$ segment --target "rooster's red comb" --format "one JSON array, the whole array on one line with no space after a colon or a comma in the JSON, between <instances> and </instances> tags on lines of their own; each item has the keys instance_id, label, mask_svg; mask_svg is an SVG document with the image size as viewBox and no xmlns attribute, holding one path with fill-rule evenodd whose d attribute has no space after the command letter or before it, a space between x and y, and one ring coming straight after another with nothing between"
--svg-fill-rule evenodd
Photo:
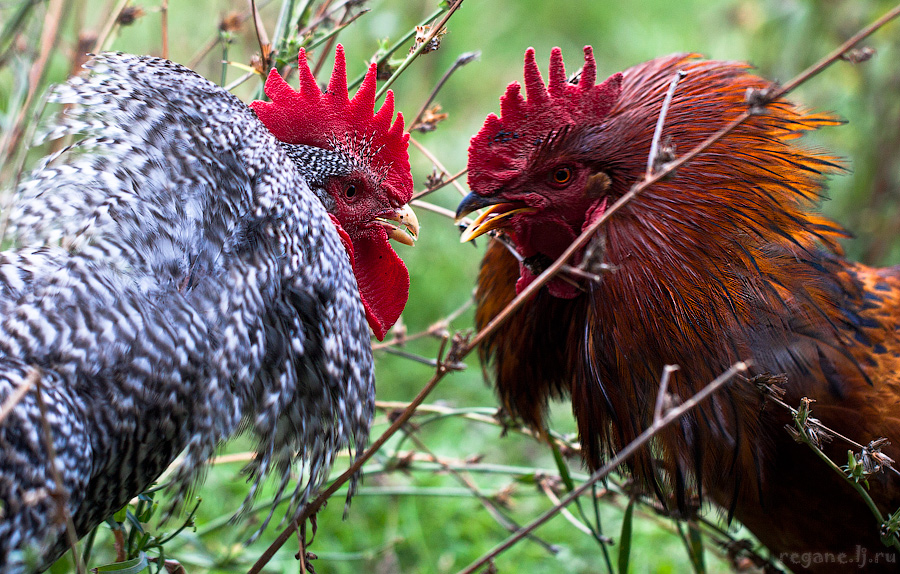
<instances>
[{"instance_id":1,"label":"rooster's red comb","mask_svg":"<svg viewBox=\"0 0 900 574\"><path fill-rule=\"evenodd\" d=\"M250 105L262 122L276 138L286 143L300 144L329 149L340 147L370 165L374 171L385 174L385 183L399 202L403 205L410 200L413 189L408 153L409 134L405 132L402 114L398 113L394 123L394 99L392 91L388 91L384 103L377 113L373 113L376 93L376 63L371 65L356 95L350 100L348 92L344 48L339 44L336 49L334 67L327 90L322 93L306 60L305 50L301 48L298 57L299 91L294 90L275 69L271 69L263 90L272 102L254 101Z\"/></svg>"},{"instance_id":2,"label":"rooster's red comb","mask_svg":"<svg viewBox=\"0 0 900 574\"><path fill-rule=\"evenodd\" d=\"M534 48L529 48L525 54L524 78L527 102L521 93L521 85L517 82L511 83L501 98L501 117L490 114L478 134L472 138L469 148L468 177L470 188L481 195L490 195L507 181L518 176L528 163L533 150L537 149L548 136L566 126L574 124L597 124L606 116L615 103L621 91L622 75L618 73L596 86L596 63L590 46L584 46L584 64L578 84L571 84L567 79L561 51L558 47L551 51L549 74L549 86L544 83L536 62Z\"/></svg>"}]
</instances>

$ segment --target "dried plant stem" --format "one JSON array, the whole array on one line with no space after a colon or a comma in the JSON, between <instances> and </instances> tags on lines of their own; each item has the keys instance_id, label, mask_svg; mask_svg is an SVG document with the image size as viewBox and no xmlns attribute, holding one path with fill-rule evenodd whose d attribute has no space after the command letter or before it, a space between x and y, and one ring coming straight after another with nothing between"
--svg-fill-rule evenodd
<instances>
[{"instance_id":1,"label":"dried plant stem","mask_svg":"<svg viewBox=\"0 0 900 574\"><path fill-rule=\"evenodd\" d=\"M449 371L446 367L441 366L410 403L406 410L398 416L387 430L380 436L362 453L358 457L349 468L305 506L295 522L283 530L272 544L267 548L248 572L248 574L259 574L265 566L296 530L298 524L306 520L319 511L323 504L365 464L412 416L419 405L423 403L425 399Z\"/></svg>"},{"instance_id":2,"label":"dried plant stem","mask_svg":"<svg viewBox=\"0 0 900 574\"><path fill-rule=\"evenodd\" d=\"M459 8L464 0L455 0L452 5L448 8L437 24L433 25L430 31L423 41L416 46L415 50L411 53L377 92L375 97L376 101L383 96L396 79L401 75L424 50L431 42L436 35L442 30L449 19Z\"/></svg>"},{"instance_id":3,"label":"dried plant stem","mask_svg":"<svg viewBox=\"0 0 900 574\"><path fill-rule=\"evenodd\" d=\"M256 72L250 71L252 72L247 72L235 80L228 84L223 86L226 91L230 91L234 89L247 81L257 75Z\"/></svg>"},{"instance_id":4,"label":"dried plant stem","mask_svg":"<svg viewBox=\"0 0 900 574\"><path fill-rule=\"evenodd\" d=\"M772 96L772 100L788 93L822 71L861 41L900 15L900 3L880 18L858 32L836 49L787 83L779 89Z\"/></svg>"},{"instance_id":5,"label":"dried plant stem","mask_svg":"<svg viewBox=\"0 0 900 574\"><path fill-rule=\"evenodd\" d=\"M480 52L470 52L460 55L454 63L440 79L409 125L411 131L420 122L428 107L433 101L454 72L463 66L474 61L480 57Z\"/></svg>"},{"instance_id":6,"label":"dried plant stem","mask_svg":"<svg viewBox=\"0 0 900 574\"><path fill-rule=\"evenodd\" d=\"M0 407L0 425L7 417L38 380L38 376L33 376L38 370L33 370L25 380L23 384L19 387L10 395L7 398Z\"/></svg>"},{"instance_id":7,"label":"dried plant stem","mask_svg":"<svg viewBox=\"0 0 900 574\"><path fill-rule=\"evenodd\" d=\"M263 69L268 73L269 61L269 57L271 54L271 44L267 33L264 26L256 4L256 0L250 0L251 10L259 48L261 54L259 54Z\"/></svg>"},{"instance_id":8,"label":"dried plant stem","mask_svg":"<svg viewBox=\"0 0 900 574\"><path fill-rule=\"evenodd\" d=\"M856 490L867 506L875 517L879 525L883 524L885 520L884 517L872 498L863 486L851 478L836 464L815 444L808 438L801 427L799 435L800 439L811 448L816 455L828 466L835 472L842 476L846 482ZM882 541L887 537L890 541L890 546L900 551L900 540L895 536L882 537Z\"/></svg>"},{"instance_id":9,"label":"dried plant stem","mask_svg":"<svg viewBox=\"0 0 900 574\"><path fill-rule=\"evenodd\" d=\"M193 69L201 62L204 57L210 53L221 40L221 31L217 31L207 42L189 61L186 67ZM253 13L248 7L238 15L238 20L239 24L243 24ZM258 7L262 8L269 4L272 0L263 0L258 3Z\"/></svg>"},{"instance_id":10,"label":"dried plant stem","mask_svg":"<svg viewBox=\"0 0 900 574\"><path fill-rule=\"evenodd\" d=\"M287 0L282 2L278 17L276 21L275 28L274 46L278 48L284 39L289 35L291 27L291 22L295 13L296 4L295 3L296 0ZM306 0L299 11L300 17L305 13L309 6L311 0Z\"/></svg>"},{"instance_id":11,"label":"dried plant stem","mask_svg":"<svg viewBox=\"0 0 900 574\"><path fill-rule=\"evenodd\" d=\"M652 177L659 159L659 146L666 117L677 86L680 80L688 73L682 70L678 70L671 82L664 99L659 115L651 143L651 148L649 153L645 175L646 178Z\"/></svg>"},{"instance_id":12,"label":"dried plant stem","mask_svg":"<svg viewBox=\"0 0 900 574\"><path fill-rule=\"evenodd\" d=\"M455 218L455 212L451 210L431 203L416 199L410 201L410 206L416 207L453 219Z\"/></svg>"},{"instance_id":13,"label":"dried plant stem","mask_svg":"<svg viewBox=\"0 0 900 574\"><path fill-rule=\"evenodd\" d=\"M368 13L370 9L366 9L351 15L349 18L342 19L341 24L337 26L313 42L306 46L307 52L319 46L324 43L329 42L329 47L323 51L322 58L324 59L331 51L333 44L332 40L335 39L338 34L352 24L359 18Z\"/></svg>"},{"instance_id":14,"label":"dried plant stem","mask_svg":"<svg viewBox=\"0 0 900 574\"><path fill-rule=\"evenodd\" d=\"M866 448L865 446L854 440L821 423L819 420L808 419L807 424L815 427L827 433L840 439L859 450ZM797 416L797 410L776 396L770 394L766 396L766 400L776 403L789 411L793 416ZM900 470L891 466L886 467L896 474L900 476Z\"/></svg>"},{"instance_id":15,"label":"dried plant stem","mask_svg":"<svg viewBox=\"0 0 900 574\"><path fill-rule=\"evenodd\" d=\"M55 484L55 490L54 497L58 505L58 509L66 525L66 536L71 550L77 573L85 574L85 566L81 558L77 544L78 540L72 516L68 508L68 501L69 495L67 491L61 474L56 462L57 455L53 440L52 432L47 421L46 407L41 390L41 370L34 367L28 375L28 381L25 386L34 386L36 399L41 416L42 438L48 457L47 464Z\"/></svg>"},{"instance_id":16,"label":"dried plant stem","mask_svg":"<svg viewBox=\"0 0 900 574\"><path fill-rule=\"evenodd\" d=\"M25 0L19 4L16 9L16 13L10 17L4 25L0 37L0 68L5 64L14 46L14 39L26 21L31 10L43 1L41 0Z\"/></svg>"},{"instance_id":17,"label":"dried plant stem","mask_svg":"<svg viewBox=\"0 0 900 574\"><path fill-rule=\"evenodd\" d=\"M334 14L338 10L342 8L350 8L349 2L345 2L329 10L329 8L333 0L325 0L318 8L312 21L299 31L299 35L302 36L308 34L314 30Z\"/></svg>"},{"instance_id":18,"label":"dried plant stem","mask_svg":"<svg viewBox=\"0 0 900 574\"><path fill-rule=\"evenodd\" d=\"M392 346L382 348L382 350L389 354L391 354L405 358L415 362L435 368L439 366L440 360L417 355ZM467 366L462 363L452 363L448 364L454 370L464 370Z\"/></svg>"},{"instance_id":19,"label":"dried plant stem","mask_svg":"<svg viewBox=\"0 0 900 574\"><path fill-rule=\"evenodd\" d=\"M407 437L422 451L426 454L431 461L436 463L476 497L499 524L509 532L515 532L521 528L511 517L507 516L499 506L489 497L481 492L476 484L463 475L461 471L453 467L436 456L414 432L407 432ZM558 554L559 549L553 545L534 535L527 537L552 555Z\"/></svg>"},{"instance_id":20,"label":"dried plant stem","mask_svg":"<svg viewBox=\"0 0 900 574\"><path fill-rule=\"evenodd\" d=\"M666 365L661 378L660 385L654 410L654 420L658 420L660 418L663 411L670 378L673 373L681 368L677 365Z\"/></svg>"},{"instance_id":21,"label":"dried plant stem","mask_svg":"<svg viewBox=\"0 0 900 574\"><path fill-rule=\"evenodd\" d=\"M313 69L313 75L318 76L327 58L333 47L336 40L337 32L343 29L351 12L352 7L349 3L345 3L334 8L326 13L322 13L331 1L329 0L320 6L320 12L321 16L317 19L317 25L329 18L338 10L343 8L344 12L335 28L325 41L325 46L320 55Z\"/></svg>"},{"instance_id":22,"label":"dried plant stem","mask_svg":"<svg viewBox=\"0 0 900 574\"><path fill-rule=\"evenodd\" d=\"M453 183L467 173L468 169L463 169L452 176L431 187L415 193L412 197L412 201L417 200L434 192L452 183ZM451 218L455 219L455 214L453 214Z\"/></svg>"},{"instance_id":23,"label":"dried plant stem","mask_svg":"<svg viewBox=\"0 0 900 574\"><path fill-rule=\"evenodd\" d=\"M396 335L387 341L372 344L372 350L378 350L404 344L411 341L426 337L436 337L441 338L447 336L447 331L450 323L461 315L474 304L474 300L471 296L458 308L452 312L446 317L434 323L424 330L410 335Z\"/></svg>"},{"instance_id":24,"label":"dried plant stem","mask_svg":"<svg viewBox=\"0 0 900 574\"><path fill-rule=\"evenodd\" d=\"M118 23L119 18L125 8L126 8L130 0L119 0L119 1L104 24L91 52L97 54L105 49L105 45Z\"/></svg>"},{"instance_id":25,"label":"dried plant stem","mask_svg":"<svg viewBox=\"0 0 900 574\"><path fill-rule=\"evenodd\" d=\"M627 445L602 467L592 474L590 479L568 494L556 505L462 571L458 574L471 574L540 526L544 524L557 514L561 508L569 504L589 489L592 485L606 476L642 447L662 429L673 422L692 409L740 372L746 371L749 366L749 361L736 363L696 394L677 407L670 410Z\"/></svg>"},{"instance_id":26,"label":"dried plant stem","mask_svg":"<svg viewBox=\"0 0 900 574\"><path fill-rule=\"evenodd\" d=\"M415 36L416 30L412 29L380 55L378 59L373 62L380 65L387 61L394 53L402 47ZM444 8L439 8L420 22L418 26L424 26L438 17L444 12ZM366 72L358 76L353 81L348 83L348 89L352 89L358 86L363 82Z\"/></svg>"},{"instance_id":27,"label":"dried plant stem","mask_svg":"<svg viewBox=\"0 0 900 574\"><path fill-rule=\"evenodd\" d=\"M2 141L0 148L4 157L11 157L14 152L23 141L23 136L27 130L25 123L36 97L41 94L42 82L45 76L50 57L59 39L59 30L67 13L66 9L69 4L64 0L50 0L45 16L40 39L40 50L37 58L29 70L28 81L30 89L16 119L14 126Z\"/></svg>"},{"instance_id":28,"label":"dried plant stem","mask_svg":"<svg viewBox=\"0 0 900 574\"><path fill-rule=\"evenodd\" d=\"M162 0L160 9L161 23L162 58L167 59L169 58L169 40L168 17L168 0Z\"/></svg>"},{"instance_id":29,"label":"dried plant stem","mask_svg":"<svg viewBox=\"0 0 900 574\"><path fill-rule=\"evenodd\" d=\"M445 176L449 176L450 173L443 165L440 160L415 138L410 137L409 141L414 146ZM448 180L448 183L451 183L455 186L462 196L465 196L467 192L458 181L457 177L453 177Z\"/></svg>"},{"instance_id":30,"label":"dried plant stem","mask_svg":"<svg viewBox=\"0 0 900 574\"><path fill-rule=\"evenodd\" d=\"M566 508L560 506L560 514L571 524L578 530L594 539L597 535L587 526L579 520ZM538 480L539 485L542 491L554 506L560 505L561 501L554 491L552 487L545 477Z\"/></svg>"}]
</instances>

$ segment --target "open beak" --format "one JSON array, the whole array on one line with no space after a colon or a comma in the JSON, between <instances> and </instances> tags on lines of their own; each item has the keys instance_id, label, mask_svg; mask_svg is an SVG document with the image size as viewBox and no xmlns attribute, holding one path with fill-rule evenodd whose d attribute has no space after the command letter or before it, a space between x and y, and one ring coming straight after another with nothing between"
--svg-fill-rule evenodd
<instances>
[{"instance_id":1,"label":"open beak","mask_svg":"<svg viewBox=\"0 0 900 574\"><path fill-rule=\"evenodd\" d=\"M507 222L508 218L517 213L532 213L538 210L534 208L525 207L518 203L501 202L497 203L490 198L484 198L473 193L469 193L463 200L458 207L456 215L457 222L470 213L485 206L487 209L478 216L473 223L466 228L461 235L460 240L463 243L470 241L494 229L502 228Z\"/></svg>"},{"instance_id":2,"label":"open beak","mask_svg":"<svg viewBox=\"0 0 900 574\"><path fill-rule=\"evenodd\" d=\"M384 227L388 233L388 237L408 246L413 246L418 237L419 229L419 224L416 215L409 205L405 204L400 208L380 214L375 221Z\"/></svg>"}]
</instances>

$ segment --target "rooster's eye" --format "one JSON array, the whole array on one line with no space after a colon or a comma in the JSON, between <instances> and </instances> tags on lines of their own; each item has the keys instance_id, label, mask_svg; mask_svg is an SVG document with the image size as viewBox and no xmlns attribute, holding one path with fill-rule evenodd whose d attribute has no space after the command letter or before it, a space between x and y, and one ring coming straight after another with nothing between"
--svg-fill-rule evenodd
<instances>
[{"instance_id":1,"label":"rooster's eye","mask_svg":"<svg viewBox=\"0 0 900 574\"><path fill-rule=\"evenodd\" d=\"M353 198L356 195L357 191L356 185L352 184L350 184L345 188L344 193L345 197L349 199Z\"/></svg>"},{"instance_id":2,"label":"rooster's eye","mask_svg":"<svg viewBox=\"0 0 900 574\"><path fill-rule=\"evenodd\" d=\"M554 183L559 185L566 184L570 181L572 174L571 169L567 167L561 167L556 170L552 175L552 179Z\"/></svg>"}]
</instances>

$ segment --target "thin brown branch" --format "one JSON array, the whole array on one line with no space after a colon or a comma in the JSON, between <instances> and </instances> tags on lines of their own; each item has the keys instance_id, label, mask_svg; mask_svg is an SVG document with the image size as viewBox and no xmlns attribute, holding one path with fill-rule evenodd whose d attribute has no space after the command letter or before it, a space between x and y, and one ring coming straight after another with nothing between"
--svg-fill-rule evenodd
<instances>
[{"instance_id":1,"label":"thin brown branch","mask_svg":"<svg viewBox=\"0 0 900 574\"><path fill-rule=\"evenodd\" d=\"M372 344L373 351L406 344L407 342L412 341L426 337L435 337L439 338L449 336L448 330L450 323L471 307L474 303L474 299L470 297L458 308L445 318L434 323L424 330L410 335L397 335L386 341Z\"/></svg>"},{"instance_id":2,"label":"thin brown branch","mask_svg":"<svg viewBox=\"0 0 900 574\"><path fill-rule=\"evenodd\" d=\"M848 437L825 425L820 420L809 417L805 423L810 426L840 439L861 451L867 447ZM789 411L792 415L797 416L797 409L793 407L779 398L770 394L766 394L766 400L771 401L781 406ZM891 471L900 476L900 470L891 466L887 466ZM835 466L838 464L831 461Z\"/></svg>"},{"instance_id":3,"label":"thin brown branch","mask_svg":"<svg viewBox=\"0 0 900 574\"><path fill-rule=\"evenodd\" d=\"M38 380L38 377L32 375L39 372L35 369L26 378L23 384L19 387L10 395L7 398L0 407L0 425L7 417Z\"/></svg>"},{"instance_id":4,"label":"thin brown branch","mask_svg":"<svg viewBox=\"0 0 900 574\"><path fill-rule=\"evenodd\" d=\"M187 62L187 67L194 70L206 56L218 45L221 40L221 35L217 33L214 37L207 41L207 43L199 49L191 59Z\"/></svg>"},{"instance_id":5,"label":"thin brown branch","mask_svg":"<svg viewBox=\"0 0 900 574\"><path fill-rule=\"evenodd\" d=\"M129 0L119 0L119 1L104 24L91 52L97 54L103 51L105 44L118 24L121 14L128 5Z\"/></svg>"},{"instance_id":6,"label":"thin brown branch","mask_svg":"<svg viewBox=\"0 0 900 574\"><path fill-rule=\"evenodd\" d=\"M250 0L252 16L258 44L260 52L261 69L265 75L268 71L270 62L271 50L271 44L261 17L256 4L256 0Z\"/></svg>"},{"instance_id":7,"label":"thin brown branch","mask_svg":"<svg viewBox=\"0 0 900 574\"><path fill-rule=\"evenodd\" d=\"M48 456L47 465L55 484L54 496L58 506L58 510L63 518L66 525L66 536L71 550L77 573L85 574L85 566L81 558L77 544L78 540L72 516L68 508L69 493L66 489L62 476L57 464L57 455L51 430L47 421L47 413L41 390L41 370L34 367L29 374L28 379L35 379L29 386L34 385L37 404L41 415L42 438Z\"/></svg>"},{"instance_id":8,"label":"thin brown branch","mask_svg":"<svg viewBox=\"0 0 900 574\"><path fill-rule=\"evenodd\" d=\"M494 410L490 415L476 412L462 412L458 409L434 404L425 404L418 406L415 414L429 414L443 416L459 416L464 419L501 428L508 432L514 432L536 440L546 441L547 437L540 435L532 429L525 426L510 426L498 419ZM376 401L376 409L395 411L402 411L409 408L410 403L394 401ZM560 447L578 453L580 445L570 443L556 436L549 437Z\"/></svg>"},{"instance_id":9,"label":"thin brown branch","mask_svg":"<svg viewBox=\"0 0 900 574\"><path fill-rule=\"evenodd\" d=\"M900 3L898 5L868 26L862 29L836 49L774 92L770 98L775 99L784 96L822 71L833 63L858 43L900 15Z\"/></svg>"},{"instance_id":10,"label":"thin brown branch","mask_svg":"<svg viewBox=\"0 0 900 574\"><path fill-rule=\"evenodd\" d=\"M579 520L566 508L561 508L560 513L564 518L578 530L589 536L594 537L592 530ZM560 504L560 500L554 491L548 477L539 477L537 481L542 491L554 506Z\"/></svg>"},{"instance_id":11,"label":"thin brown branch","mask_svg":"<svg viewBox=\"0 0 900 574\"><path fill-rule=\"evenodd\" d=\"M332 50L336 41L337 34L329 34L328 38L313 69L313 75L317 77L325 63L326 59ZM324 15L322 21L328 18L339 9L343 7L344 11L335 30L342 30L347 19L351 12L351 4L345 3L341 6L336 7L326 15ZM324 9L330 2L328 1L319 9Z\"/></svg>"},{"instance_id":12,"label":"thin brown branch","mask_svg":"<svg viewBox=\"0 0 900 574\"><path fill-rule=\"evenodd\" d=\"M665 365L657 397L654 410L654 416L653 420L656 421L660 419L662 415L668 392L668 386L671 375L681 368L677 365Z\"/></svg>"},{"instance_id":13,"label":"thin brown branch","mask_svg":"<svg viewBox=\"0 0 900 574\"><path fill-rule=\"evenodd\" d=\"M395 347L396 346L387 346L380 349L385 352L422 364L435 368L441 367L441 363L440 359L433 359L414 354ZM445 365L452 370L465 370L467 366L463 363L455 362L450 362Z\"/></svg>"},{"instance_id":14,"label":"thin brown branch","mask_svg":"<svg viewBox=\"0 0 900 574\"><path fill-rule=\"evenodd\" d=\"M416 200L428 195L452 183L453 183L467 173L468 169L463 169L452 176L443 180L439 183L416 193L412 196L412 200Z\"/></svg>"},{"instance_id":15,"label":"thin brown branch","mask_svg":"<svg viewBox=\"0 0 900 574\"><path fill-rule=\"evenodd\" d=\"M670 410L627 445L602 467L592 474L591 478L561 499L559 503L500 544L458 574L471 574L555 516L559 511L584 493L595 483L603 478L626 461L661 430L695 407L739 373L747 370L750 362L737 362L721 375L707 385L699 392L677 407Z\"/></svg>"},{"instance_id":16,"label":"thin brown branch","mask_svg":"<svg viewBox=\"0 0 900 574\"><path fill-rule=\"evenodd\" d=\"M313 17L312 21L299 31L298 35L302 37L312 32L326 20L332 16L334 12L341 8L347 6L346 2L337 6L330 10L328 10L333 0L327 0L321 4Z\"/></svg>"},{"instance_id":17,"label":"thin brown branch","mask_svg":"<svg viewBox=\"0 0 900 574\"><path fill-rule=\"evenodd\" d=\"M489 497L480 491L477 485L458 470L435 455L419 437L413 432L407 432L407 437L422 451L426 454L430 461L439 464L445 472L449 474L472 493L482 504L491 516L504 528L511 533L515 532L521 528L517 522L505 514L501 508ZM557 555L560 549L536 536L528 536L531 540L553 555Z\"/></svg>"},{"instance_id":18,"label":"thin brown branch","mask_svg":"<svg viewBox=\"0 0 900 574\"><path fill-rule=\"evenodd\" d=\"M671 82L664 99L655 128L651 143L651 147L648 156L645 178L651 177L660 163L660 151L659 146L666 117L677 86L680 80L684 78L687 72L683 70L678 70Z\"/></svg>"},{"instance_id":19,"label":"thin brown branch","mask_svg":"<svg viewBox=\"0 0 900 574\"><path fill-rule=\"evenodd\" d=\"M423 209L447 217L451 219L455 219L455 212L449 209L427 202L420 200L413 200L409 202L411 206Z\"/></svg>"},{"instance_id":20,"label":"thin brown branch","mask_svg":"<svg viewBox=\"0 0 900 574\"><path fill-rule=\"evenodd\" d=\"M459 8L464 0L456 0L446 11L437 24L433 25L429 33L424 39L388 79L376 93L376 101L385 94L387 90L393 83L405 70L431 43L435 36L442 30L449 19Z\"/></svg>"},{"instance_id":21,"label":"thin brown branch","mask_svg":"<svg viewBox=\"0 0 900 574\"><path fill-rule=\"evenodd\" d=\"M45 78L50 57L59 39L59 31L67 13L66 9L69 4L64 0L51 0L45 15L40 40L40 49L38 57L30 68L28 78L29 91L12 128L0 147L3 156L12 157L15 151L22 143L26 128L25 123L36 97L42 93L42 85Z\"/></svg>"},{"instance_id":22,"label":"thin brown branch","mask_svg":"<svg viewBox=\"0 0 900 574\"><path fill-rule=\"evenodd\" d=\"M259 574L264 567L291 536L296 529L298 524L306 520L317 512L322 506L336 491L353 477L359 470L412 416L417 408L427 397L445 375L451 371L443 367L439 367L437 371L410 403L406 410L397 417L386 431L380 436L362 453L358 457L349 468L305 506L295 522L281 532L277 538L264 552L248 572L248 574Z\"/></svg>"},{"instance_id":23,"label":"thin brown branch","mask_svg":"<svg viewBox=\"0 0 900 574\"><path fill-rule=\"evenodd\" d=\"M235 80L228 84L222 87L227 91L230 91L234 89L247 81L253 77L259 75L254 71L250 71L252 72L247 72Z\"/></svg>"},{"instance_id":24,"label":"thin brown branch","mask_svg":"<svg viewBox=\"0 0 900 574\"><path fill-rule=\"evenodd\" d=\"M216 32L198 51L188 62L187 67L193 69L217 46L222 39L222 29L220 23L220 27ZM240 26L251 17L252 13L251 9L247 8L241 12L236 14L234 21L234 26ZM258 4L263 7L272 0L264 0Z\"/></svg>"},{"instance_id":25,"label":"thin brown branch","mask_svg":"<svg viewBox=\"0 0 900 574\"><path fill-rule=\"evenodd\" d=\"M429 96L423 104L410 124L410 131L414 129L420 122L423 116L440 91L452 75L460 68L480 58L480 51L462 53L436 84Z\"/></svg>"},{"instance_id":26,"label":"thin brown branch","mask_svg":"<svg viewBox=\"0 0 900 574\"><path fill-rule=\"evenodd\" d=\"M167 59L169 58L169 40L168 17L168 0L162 0L160 9L162 42L162 58Z\"/></svg>"},{"instance_id":27,"label":"thin brown branch","mask_svg":"<svg viewBox=\"0 0 900 574\"><path fill-rule=\"evenodd\" d=\"M423 145L414 138L410 137L409 142L415 147L445 176L450 176L449 172L435 155L432 153ZM448 182L453 184L457 188L461 195L466 195L466 191L458 181L458 175L449 179Z\"/></svg>"},{"instance_id":28,"label":"thin brown branch","mask_svg":"<svg viewBox=\"0 0 900 574\"><path fill-rule=\"evenodd\" d=\"M0 243L5 240L9 222L9 218L11 211L10 207L15 198L14 191L20 182L27 158L28 154L28 146L22 146L19 150L12 170L13 176L9 186L5 193L0 194ZM39 119L42 115L48 100L47 93L40 97L40 102L34 108L31 120L25 131L24 141L27 142L33 141L34 134L39 124Z\"/></svg>"}]
</instances>

